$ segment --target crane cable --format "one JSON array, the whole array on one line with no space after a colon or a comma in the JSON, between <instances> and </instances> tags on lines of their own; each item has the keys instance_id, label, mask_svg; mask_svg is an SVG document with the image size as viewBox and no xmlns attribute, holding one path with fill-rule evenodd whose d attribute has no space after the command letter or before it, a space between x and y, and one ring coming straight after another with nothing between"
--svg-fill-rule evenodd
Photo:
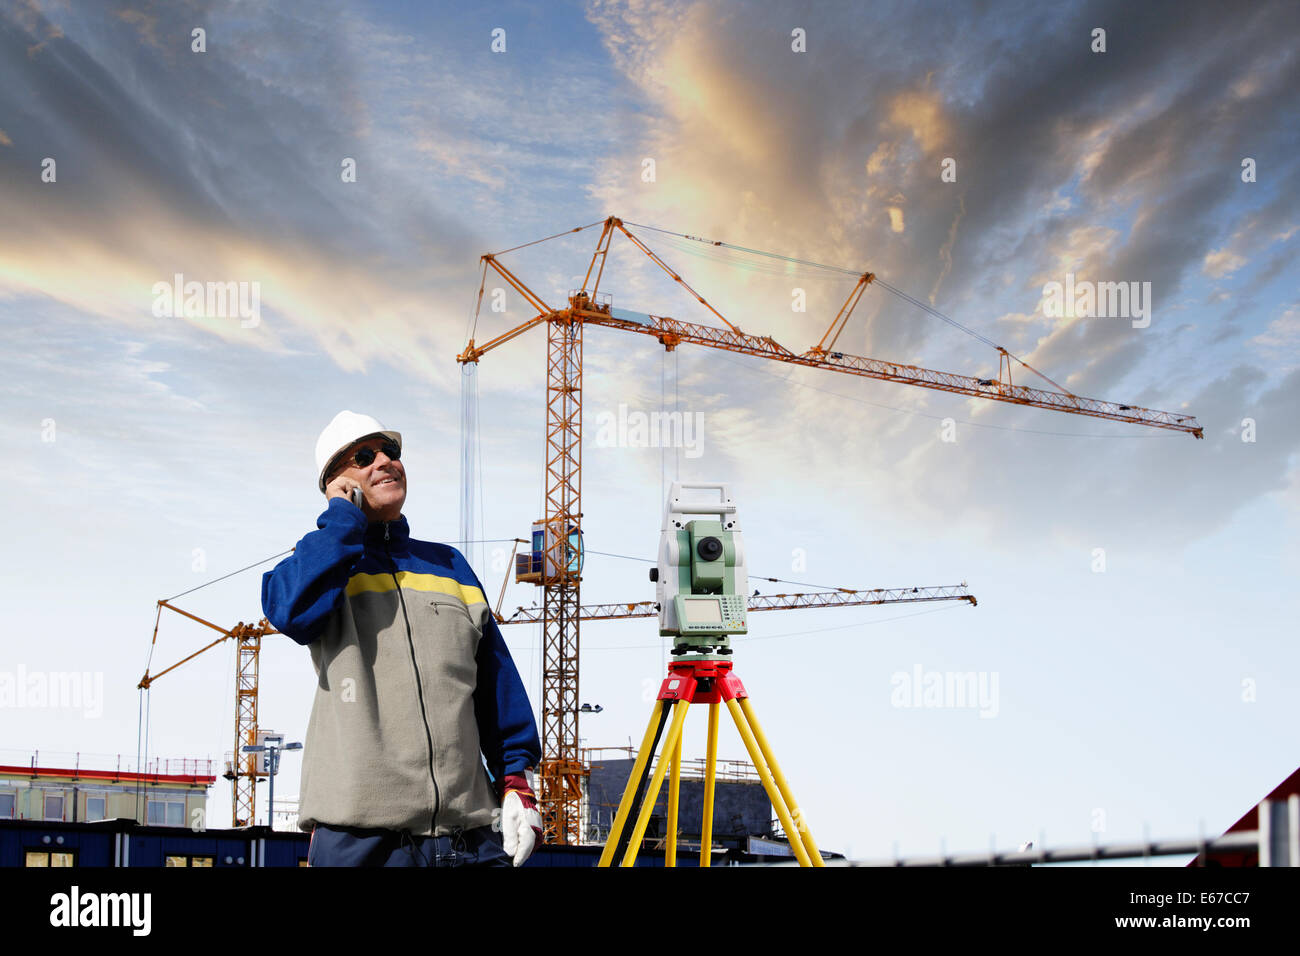
<instances>
[{"instance_id":1,"label":"crane cable","mask_svg":"<svg viewBox=\"0 0 1300 956\"><path fill-rule=\"evenodd\" d=\"M1005 354L1067 395L1072 394L1019 357L977 331L966 326L951 317L894 286L877 276L873 283L930 315L947 323L1001 353ZM716 247L724 248L794 264L807 266L853 277L862 277L862 272L760 250L753 249L717 240L709 240L648 225L624 221L624 224Z\"/></svg>"},{"instance_id":2,"label":"crane cable","mask_svg":"<svg viewBox=\"0 0 1300 956\"><path fill-rule=\"evenodd\" d=\"M472 341L477 327L477 323L486 282L487 262L485 258L482 262L482 272L479 291L472 299L469 317L467 324L466 343Z\"/></svg>"},{"instance_id":3,"label":"crane cable","mask_svg":"<svg viewBox=\"0 0 1300 956\"><path fill-rule=\"evenodd\" d=\"M140 810L142 778L145 771L142 760L147 760L149 742L152 686L138 689L140 695L137 722L137 760L136 764L137 780L135 811L138 817ZM161 617L161 610L164 602L169 603L181 597L225 580L235 575L290 554L294 550L292 548L184 591L158 602L155 625L145 669L147 675L151 664Z\"/></svg>"},{"instance_id":4,"label":"crane cable","mask_svg":"<svg viewBox=\"0 0 1300 956\"><path fill-rule=\"evenodd\" d=\"M177 594L164 600L169 602L221 581L275 559L292 553L294 549L292 548L285 551L249 565Z\"/></svg>"},{"instance_id":5,"label":"crane cable","mask_svg":"<svg viewBox=\"0 0 1300 956\"><path fill-rule=\"evenodd\" d=\"M580 227L576 227L548 236L489 254L492 257L500 256L544 242L581 232L599 225L603 225L605 219ZM466 342L470 341L476 331L478 317L480 313L482 299L485 287L488 256L481 257L482 265L482 276L480 285L473 308L467 332Z\"/></svg>"}]
</instances>

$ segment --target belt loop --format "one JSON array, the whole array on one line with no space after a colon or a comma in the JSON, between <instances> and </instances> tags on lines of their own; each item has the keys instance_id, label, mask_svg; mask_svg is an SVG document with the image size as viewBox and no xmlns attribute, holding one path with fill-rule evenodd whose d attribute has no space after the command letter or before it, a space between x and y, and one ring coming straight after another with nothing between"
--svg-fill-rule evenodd
<instances>
[{"instance_id":1,"label":"belt loop","mask_svg":"<svg viewBox=\"0 0 1300 956\"><path fill-rule=\"evenodd\" d=\"M406 850L413 860L426 866L432 865L424 853L418 846L414 837L406 827L399 831L400 843L401 847Z\"/></svg>"}]
</instances>

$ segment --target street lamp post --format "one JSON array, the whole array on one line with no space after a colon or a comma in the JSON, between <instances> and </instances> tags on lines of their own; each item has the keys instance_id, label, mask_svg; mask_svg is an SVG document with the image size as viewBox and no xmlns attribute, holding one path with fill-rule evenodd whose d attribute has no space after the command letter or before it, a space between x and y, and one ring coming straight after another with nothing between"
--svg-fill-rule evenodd
<instances>
[{"instance_id":1,"label":"street lamp post","mask_svg":"<svg viewBox=\"0 0 1300 956\"><path fill-rule=\"evenodd\" d=\"M280 745L268 739L267 744L247 745L241 748L244 753L260 753L264 752L268 753L267 765L270 790L268 812L268 828L274 831L274 783L278 770L281 751L294 751L301 750L303 746L301 742L296 742Z\"/></svg>"}]
</instances>

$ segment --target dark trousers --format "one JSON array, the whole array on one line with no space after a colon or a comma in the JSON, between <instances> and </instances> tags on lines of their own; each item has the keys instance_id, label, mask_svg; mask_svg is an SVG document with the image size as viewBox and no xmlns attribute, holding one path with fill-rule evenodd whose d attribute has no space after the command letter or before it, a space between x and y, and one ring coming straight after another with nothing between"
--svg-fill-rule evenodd
<instances>
[{"instance_id":1,"label":"dark trousers","mask_svg":"<svg viewBox=\"0 0 1300 956\"><path fill-rule=\"evenodd\" d=\"M391 866L396 867L441 866L510 866L512 862L503 850L501 833L493 831L490 826L458 831L449 836L430 836L414 835L407 831L356 828L317 824L312 833L308 856L308 866Z\"/></svg>"}]
</instances>

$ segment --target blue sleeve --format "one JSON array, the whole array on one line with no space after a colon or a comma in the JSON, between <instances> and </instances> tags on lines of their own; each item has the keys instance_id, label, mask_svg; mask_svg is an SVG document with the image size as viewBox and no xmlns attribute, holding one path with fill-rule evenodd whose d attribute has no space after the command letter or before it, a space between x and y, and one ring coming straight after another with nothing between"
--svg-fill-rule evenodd
<instances>
[{"instance_id":1,"label":"blue sleeve","mask_svg":"<svg viewBox=\"0 0 1300 956\"><path fill-rule=\"evenodd\" d=\"M481 747L489 770L498 781L506 774L520 774L527 768L535 768L540 761L540 741L531 706L519 675L490 610L478 652L478 679L475 694L475 708Z\"/></svg>"},{"instance_id":2,"label":"blue sleeve","mask_svg":"<svg viewBox=\"0 0 1300 956\"><path fill-rule=\"evenodd\" d=\"M506 774L520 774L527 768L535 768L541 760L541 744L531 705L521 679L489 606L485 611L486 621L477 654L478 671L474 702L481 749L490 773L498 781ZM482 584L461 555L457 565L482 589Z\"/></svg>"},{"instance_id":3,"label":"blue sleeve","mask_svg":"<svg viewBox=\"0 0 1300 956\"><path fill-rule=\"evenodd\" d=\"M367 521L362 511L345 499L333 498L317 520L318 530L307 534L297 544L295 552L263 575L262 603L264 615L276 629L300 644L309 644L322 634L326 620L342 603L351 568L364 554L364 538Z\"/></svg>"}]
</instances>

